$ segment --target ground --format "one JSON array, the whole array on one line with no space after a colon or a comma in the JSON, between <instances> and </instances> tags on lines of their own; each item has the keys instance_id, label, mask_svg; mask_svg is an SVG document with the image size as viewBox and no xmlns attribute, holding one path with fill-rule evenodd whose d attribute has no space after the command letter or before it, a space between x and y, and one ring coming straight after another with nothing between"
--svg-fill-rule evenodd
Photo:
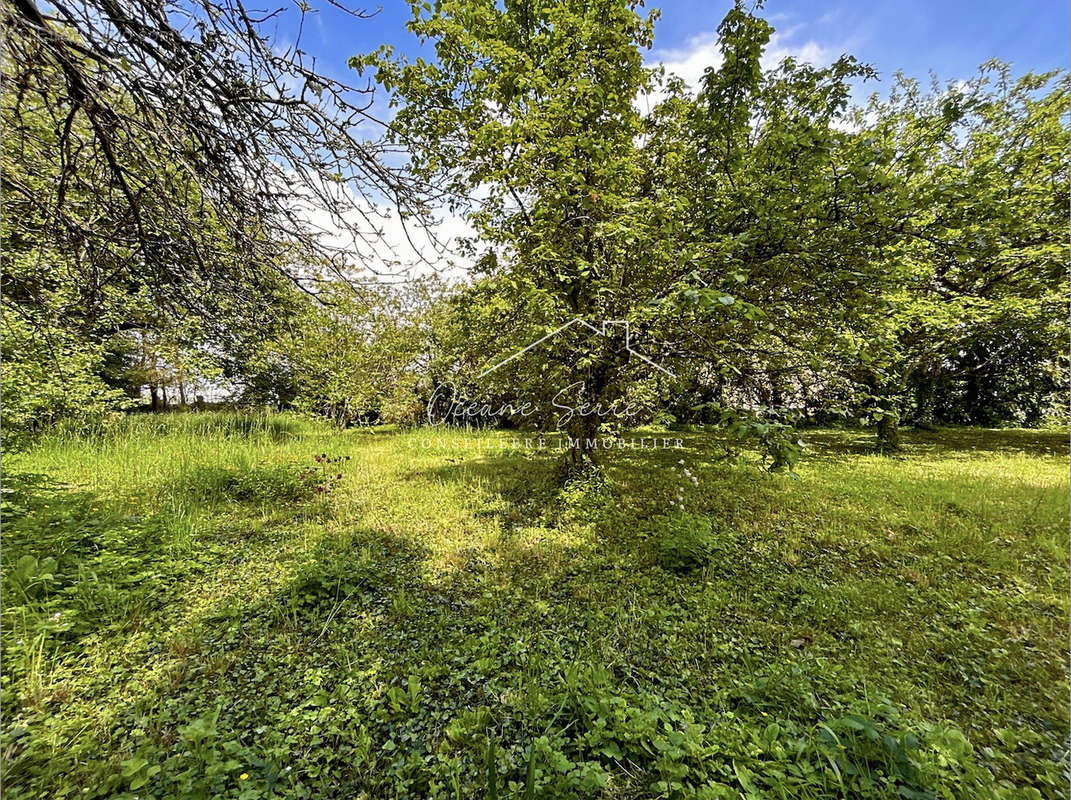
<instances>
[{"instance_id":1,"label":"ground","mask_svg":"<svg viewBox=\"0 0 1071 800\"><path fill-rule=\"evenodd\" d=\"M556 452L525 449L517 434L334 428L290 417L209 413L133 417L87 438L53 434L28 451L4 457L3 772L7 797L856 797L1066 797L1068 727L1068 432L953 430L906 434L900 458L873 454L870 431L805 431L809 449L795 476L762 472L754 452L731 453L712 431L642 432L682 440L680 449L624 449L605 454L605 481L556 488Z\"/></svg>"}]
</instances>

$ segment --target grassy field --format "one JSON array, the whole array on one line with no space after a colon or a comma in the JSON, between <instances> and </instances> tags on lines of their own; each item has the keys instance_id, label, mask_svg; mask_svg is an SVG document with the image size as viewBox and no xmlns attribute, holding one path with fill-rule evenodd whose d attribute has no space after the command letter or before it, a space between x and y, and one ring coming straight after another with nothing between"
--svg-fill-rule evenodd
<instances>
[{"instance_id":1,"label":"grassy field","mask_svg":"<svg viewBox=\"0 0 1071 800\"><path fill-rule=\"evenodd\" d=\"M5 797L610 798L687 797L1066 797L1068 752L1068 449L1066 432L950 430L906 435L902 458L871 455L866 432L811 431L799 478L761 473L753 452L729 456L717 435L698 431L657 435L682 439L681 449L623 449L608 455L605 482L557 489L553 477L558 453L526 449L509 434L337 430L295 418L195 414L133 418L91 440L54 437L4 460L3 575L3 777Z\"/></svg>"}]
</instances>

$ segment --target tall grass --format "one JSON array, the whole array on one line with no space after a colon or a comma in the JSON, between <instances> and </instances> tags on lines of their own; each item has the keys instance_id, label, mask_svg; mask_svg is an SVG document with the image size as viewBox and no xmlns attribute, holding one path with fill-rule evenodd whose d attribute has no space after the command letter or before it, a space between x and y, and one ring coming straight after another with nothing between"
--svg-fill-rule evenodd
<instances>
[{"instance_id":1,"label":"tall grass","mask_svg":"<svg viewBox=\"0 0 1071 800\"><path fill-rule=\"evenodd\" d=\"M1069 509L1066 433L1018 431L945 431L906 435L903 457L875 456L858 432L815 431L798 479L760 472L756 452L731 460L714 432L687 431L680 450L619 450L607 456L605 480L560 490L554 479L557 453L525 450L510 433L339 429L287 414L194 413L130 416L82 436L54 430L28 451L4 456L4 726L24 730L5 753L5 790L19 798L93 789L86 796L121 796L140 757L157 777L139 796L172 796L190 775L204 796L390 796L404 785L410 796L432 796L435 785L465 797L486 794L492 772L501 797L537 786L537 796L649 797L669 792L655 786L717 773L732 793L825 797L850 793L838 781L896 775L900 788L987 797L999 779L1056 798L1066 736Z\"/></svg>"}]
</instances>

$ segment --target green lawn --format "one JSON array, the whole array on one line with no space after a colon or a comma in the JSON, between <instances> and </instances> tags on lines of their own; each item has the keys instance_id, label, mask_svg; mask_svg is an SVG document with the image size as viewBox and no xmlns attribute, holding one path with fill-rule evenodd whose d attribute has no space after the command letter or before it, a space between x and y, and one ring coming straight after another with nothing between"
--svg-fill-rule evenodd
<instances>
[{"instance_id":1,"label":"green lawn","mask_svg":"<svg viewBox=\"0 0 1071 800\"><path fill-rule=\"evenodd\" d=\"M806 431L810 452L794 477L761 473L751 452L728 459L717 435L696 431L660 435L683 439L683 448L608 453L605 484L555 489L556 452L518 450L507 432L455 435L440 431L338 430L295 418L194 414L133 418L94 441L56 437L4 460L3 769L5 797L584 797L1067 797L1069 575L1068 438L1065 432L951 430L905 435L905 453L896 459L870 453L867 432Z\"/></svg>"}]
</instances>

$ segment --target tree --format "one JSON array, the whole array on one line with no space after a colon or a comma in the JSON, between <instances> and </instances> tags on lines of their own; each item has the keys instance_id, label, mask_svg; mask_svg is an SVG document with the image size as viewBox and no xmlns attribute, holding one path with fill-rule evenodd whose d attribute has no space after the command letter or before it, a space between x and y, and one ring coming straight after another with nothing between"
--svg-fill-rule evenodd
<instances>
[{"instance_id":1,"label":"tree","mask_svg":"<svg viewBox=\"0 0 1071 800\"><path fill-rule=\"evenodd\" d=\"M106 354L102 345L88 342L64 328L53 325L32 325L18 314L4 314L0 322L0 355L3 361L3 448L21 447L39 432L74 422L73 429L86 430L101 422L105 411L130 405L129 399L122 390L109 385L101 376L106 364Z\"/></svg>"},{"instance_id":2,"label":"tree","mask_svg":"<svg viewBox=\"0 0 1071 800\"><path fill-rule=\"evenodd\" d=\"M96 289L122 285L133 276L152 292L154 303L210 313L204 302L207 287L257 303L261 272L273 269L295 280L311 264L341 272L354 267L353 256L379 244L380 209L393 204L408 212L418 211L402 171L383 164L383 146L360 139L361 123L369 123L370 93L321 75L299 44L283 48L271 35L281 12L248 11L242 3L184 0L117 2L110 0L59 0L38 8L33 0L4 0L4 136L22 151L23 159L7 163L4 179L8 215L35 218L40 240L52 242L93 270ZM334 242L315 221L315 213L327 214L335 231L349 231L352 241ZM48 167L37 174L18 169L19 161ZM301 4L301 18L312 10Z\"/></svg>"},{"instance_id":3,"label":"tree","mask_svg":"<svg viewBox=\"0 0 1071 800\"><path fill-rule=\"evenodd\" d=\"M871 102L869 134L886 140L897 152L895 168L910 197L896 248L889 249L887 263L905 276L889 297L893 312L885 324L897 356L886 389L900 411L925 427L936 420L987 425L1008 419L1036 425L1067 383L1066 317L1068 268L1067 209L1070 201L1067 111L1070 85L1067 74L1026 75L1014 80L1007 66L992 61L973 79L924 92L916 82L900 77L889 102Z\"/></svg>"},{"instance_id":4,"label":"tree","mask_svg":"<svg viewBox=\"0 0 1071 800\"><path fill-rule=\"evenodd\" d=\"M62 342L63 346L15 346L7 352L11 369L4 372L5 401L17 392L31 394L18 402L41 410L41 420L12 414L6 423L28 432L54 424L60 416L97 420L106 409L124 407L126 398L138 397L140 386L157 384L161 371L170 373L188 363L203 364L209 355L219 356L231 348L237 331L244 339L264 328L288 281L274 271L250 268L229 245L221 221L195 195L183 194L183 182L177 179L164 196L149 194L142 199L142 211L153 216L154 234L172 262L166 280L147 271L135 248L129 218L114 217L108 180L98 165L86 163L64 191L66 209L88 233L84 236L57 232L45 199L56 191L55 181L63 169L63 152L53 144L61 132L51 128L50 117L41 107L32 111L7 92L0 100L4 121L19 118L14 132L0 143L4 213L0 236L4 257L0 296L5 326L17 341ZM65 376L64 383L86 386L100 384L117 391L82 392L82 403L56 403L45 382L18 382L19 370ZM190 206L176 219L164 211L182 199ZM184 271L199 258L203 275L196 280ZM102 240L127 243L127 247L98 247ZM72 120L72 136L87 123ZM194 240L184 233L195 219ZM198 254L196 242L212 246Z\"/></svg>"},{"instance_id":5,"label":"tree","mask_svg":"<svg viewBox=\"0 0 1071 800\"><path fill-rule=\"evenodd\" d=\"M786 59L774 69L764 71L760 62L773 28L738 6L729 12L718 30L724 63L706 72L696 98L671 81L671 97L654 112L655 184L678 196L687 236L682 252L691 270L678 276L668 299L665 336L679 343L680 357L702 365L698 380L714 387L712 402L723 407L742 401L785 419L788 405L818 390L842 413L854 404L867 404L888 360L889 348L875 333L874 321L888 313L884 292L898 283L899 273L888 268L884 255L902 235L896 228L908 198L892 169L895 151L888 143L861 131L849 102L852 81L870 79L874 71L845 55L824 69Z\"/></svg>"},{"instance_id":6,"label":"tree","mask_svg":"<svg viewBox=\"0 0 1071 800\"><path fill-rule=\"evenodd\" d=\"M438 288L428 281L400 288L386 286L366 287L359 292L344 281L323 284L320 302L295 291L291 295L291 314L267 337L256 336L228 365L226 375L235 383L246 402L271 404L277 408L292 408L325 417L341 426L382 422L411 424L420 421L427 395L423 370L430 347L427 317Z\"/></svg>"},{"instance_id":7,"label":"tree","mask_svg":"<svg viewBox=\"0 0 1071 800\"><path fill-rule=\"evenodd\" d=\"M404 101L392 126L411 149L414 170L456 197L469 198L478 188L486 194L468 214L483 241L492 247L481 263L508 301L500 308L513 318L509 327L498 326L502 356L578 317L601 331L602 319L623 319L634 305L646 299L637 253L654 260L667 257L660 229L667 216L659 199L643 196L635 141L644 126L632 101L649 80L639 49L651 43L652 19L641 19L624 0L555 3L471 1L439 3L432 11L416 2L410 29L423 39L435 40L436 61L395 62L388 51L351 60L357 69L374 68L377 80ZM519 385L564 387L574 403L605 404L620 399L628 354L622 354L623 331L594 340L587 328L564 331L532 357L495 376ZM591 467L598 422L595 417L575 415L565 428L580 445L570 450L573 469Z\"/></svg>"},{"instance_id":8,"label":"tree","mask_svg":"<svg viewBox=\"0 0 1071 800\"><path fill-rule=\"evenodd\" d=\"M637 94L652 88L653 75L643 66L640 48L651 45L653 17L640 18L625 0L550 3L459 0L427 8L414 3L413 32L435 43L436 61L397 62L387 50L351 60L358 69L370 68L401 104L393 129L412 149L415 170L456 197L480 196L468 214L483 239L493 245L480 264L501 300L487 307L498 318L499 360L534 341L540 346L492 371L489 388L523 387L525 395L573 408L624 409L634 391L653 383L663 396L675 385L667 372L652 372L651 361L699 362L718 375L772 365L784 374L827 365L835 354L856 364L867 343L860 332L883 280L875 265L892 211L902 197L888 187L882 167L890 158L880 142L838 130L835 124L846 108L850 79L870 74L849 57L822 71L787 60L776 72L764 74L759 59L773 29L736 6L718 29L725 63L706 75L699 97L687 96L678 82L668 82L669 97L648 120L637 110ZM570 449L570 470L591 467L600 414L558 416L577 446ZM649 361L637 359L625 336L644 343Z\"/></svg>"},{"instance_id":9,"label":"tree","mask_svg":"<svg viewBox=\"0 0 1071 800\"><path fill-rule=\"evenodd\" d=\"M160 344L182 329L183 360L193 354L222 356L252 338L270 337L275 315L285 313L287 286L315 295L322 277L353 279L356 269L377 265L386 256L378 230L390 207L418 214L404 170L383 164L384 145L361 138L372 93L322 76L297 44L283 48L273 35L282 13L249 11L242 4L207 0L119 3L108 0L63 0L38 7L33 0L4 0L3 111L3 310L24 324L103 353L96 376L120 385L133 378L127 339ZM302 19L313 10L301 4Z\"/></svg>"}]
</instances>

